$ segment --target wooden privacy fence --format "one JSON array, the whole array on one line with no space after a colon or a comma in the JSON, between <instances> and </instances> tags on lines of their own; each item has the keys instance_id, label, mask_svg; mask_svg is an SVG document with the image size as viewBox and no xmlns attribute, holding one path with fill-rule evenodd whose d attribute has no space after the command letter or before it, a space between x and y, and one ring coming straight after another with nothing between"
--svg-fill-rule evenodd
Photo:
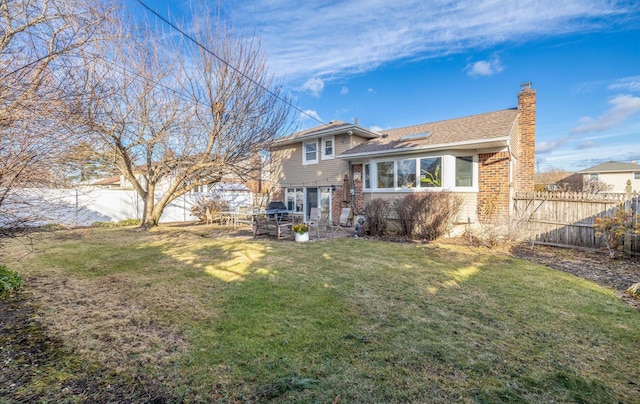
<instances>
[{"instance_id":1,"label":"wooden privacy fence","mask_svg":"<svg viewBox=\"0 0 640 404\"><path fill-rule=\"evenodd\" d=\"M639 192L629 193L611 193L601 194L566 192L530 192L526 193L516 193L514 197L514 213L516 218L526 221L526 229L528 237L535 243L554 245L587 247L592 248L604 248L593 227L596 218L614 216L617 210L622 208L636 215L640 214L640 196ZM625 240L624 248L626 252L633 254L640 254L640 236L633 234L628 234Z\"/></svg>"}]
</instances>

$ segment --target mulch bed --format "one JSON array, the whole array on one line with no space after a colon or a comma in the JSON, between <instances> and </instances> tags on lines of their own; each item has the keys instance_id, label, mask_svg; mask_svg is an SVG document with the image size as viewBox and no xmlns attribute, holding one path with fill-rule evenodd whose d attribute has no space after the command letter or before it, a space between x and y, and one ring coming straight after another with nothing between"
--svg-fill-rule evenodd
<instances>
[{"instance_id":1,"label":"mulch bed","mask_svg":"<svg viewBox=\"0 0 640 404\"><path fill-rule=\"evenodd\" d=\"M630 256L620 253L616 259L610 259L607 251L602 251L583 249L576 249L537 245L533 247L527 244L521 244L512 249L511 253L516 257L524 259L575 275L582 278L590 280L598 284L615 290L618 296L640 312L640 300L627 293L627 289L636 283L640 282L640 256Z\"/></svg>"}]
</instances>

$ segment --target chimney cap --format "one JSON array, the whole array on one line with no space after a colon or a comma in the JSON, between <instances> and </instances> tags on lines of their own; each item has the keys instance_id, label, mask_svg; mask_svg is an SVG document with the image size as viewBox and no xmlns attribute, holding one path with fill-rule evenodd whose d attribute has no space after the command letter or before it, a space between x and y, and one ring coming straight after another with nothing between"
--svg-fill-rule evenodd
<instances>
[{"instance_id":1,"label":"chimney cap","mask_svg":"<svg viewBox=\"0 0 640 404\"><path fill-rule=\"evenodd\" d=\"M527 82L522 84L521 83L521 87L522 91L531 89L532 85L532 82Z\"/></svg>"}]
</instances>

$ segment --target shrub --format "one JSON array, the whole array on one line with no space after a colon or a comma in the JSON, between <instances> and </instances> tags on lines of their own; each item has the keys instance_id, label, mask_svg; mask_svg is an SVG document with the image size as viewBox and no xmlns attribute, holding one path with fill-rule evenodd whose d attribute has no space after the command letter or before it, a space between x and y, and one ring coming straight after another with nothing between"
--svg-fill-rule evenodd
<instances>
[{"instance_id":1,"label":"shrub","mask_svg":"<svg viewBox=\"0 0 640 404\"><path fill-rule=\"evenodd\" d=\"M493 217L490 221L478 223L475 227L467 229L464 236L476 240L478 244L490 248L501 246L518 244L529 237L528 228L528 215L521 214L514 217ZM530 240L530 243L535 244L535 240Z\"/></svg>"},{"instance_id":2,"label":"shrub","mask_svg":"<svg viewBox=\"0 0 640 404\"><path fill-rule=\"evenodd\" d=\"M595 235L604 243L609 253L610 258L615 259L617 250L622 250L622 242L626 234L635 233L640 233L639 215L634 217L632 213L626 211L621 208L616 211L615 216L596 218L593 227L596 231Z\"/></svg>"},{"instance_id":3,"label":"shrub","mask_svg":"<svg viewBox=\"0 0 640 404\"><path fill-rule=\"evenodd\" d=\"M404 236L411 237L414 231L414 224L417 212L420 210L422 203L423 195L415 194L410 194L401 198L397 198L393 200L392 207L400 224L400 234Z\"/></svg>"},{"instance_id":4,"label":"shrub","mask_svg":"<svg viewBox=\"0 0 640 404\"><path fill-rule=\"evenodd\" d=\"M4 299L5 297L10 296L13 292L18 290L22 284L22 278L17 272L8 270L5 265L0 265L0 299Z\"/></svg>"},{"instance_id":5,"label":"shrub","mask_svg":"<svg viewBox=\"0 0 640 404\"><path fill-rule=\"evenodd\" d=\"M463 198L450 192L427 192L420 195L416 202L414 214L413 231L415 235L421 238L429 240L434 240L444 235L451 230L455 218L458 214L463 203Z\"/></svg>"},{"instance_id":6,"label":"shrub","mask_svg":"<svg viewBox=\"0 0 640 404\"><path fill-rule=\"evenodd\" d=\"M389 201L384 199L374 199L364 206L364 216L365 214L367 228L371 235L376 236L384 235L387 229L388 223L388 219L391 208L391 205Z\"/></svg>"},{"instance_id":7,"label":"shrub","mask_svg":"<svg viewBox=\"0 0 640 404\"><path fill-rule=\"evenodd\" d=\"M229 209L228 204L220 199L219 197L206 196L198 198L194 206L192 206L190 210L193 215L197 217L202 221L207 222L206 214L207 208L211 212L216 212L225 211Z\"/></svg>"},{"instance_id":8,"label":"shrub","mask_svg":"<svg viewBox=\"0 0 640 404\"><path fill-rule=\"evenodd\" d=\"M454 194L447 192L429 192L418 194L410 194L401 198L394 199L393 204L393 209L399 222L401 235L411 237L415 235L427 239L432 240L442 236L449 230L453 223L454 219L462 205L462 199Z\"/></svg>"}]
</instances>

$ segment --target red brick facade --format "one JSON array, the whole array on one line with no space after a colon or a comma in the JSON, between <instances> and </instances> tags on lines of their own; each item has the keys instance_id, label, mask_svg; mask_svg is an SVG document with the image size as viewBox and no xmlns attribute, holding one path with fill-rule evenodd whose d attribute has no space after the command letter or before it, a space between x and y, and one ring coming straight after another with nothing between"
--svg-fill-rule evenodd
<instances>
[{"instance_id":1,"label":"red brick facade","mask_svg":"<svg viewBox=\"0 0 640 404\"><path fill-rule=\"evenodd\" d=\"M510 199L509 174L510 160L508 152L498 152L494 153L480 154L478 161L478 217L480 221L486 222L499 217L509 214Z\"/></svg>"},{"instance_id":2,"label":"red brick facade","mask_svg":"<svg viewBox=\"0 0 640 404\"><path fill-rule=\"evenodd\" d=\"M357 164L352 166L352 174L354 177L355 193L352 197L353 200L352 203L355 209L354 215L362 213L364 208L363 180L364 175L363 170L363 164Z\"/></svg>"},{"instance_id":3,"label":"red brick facade","mask_svg":"<svg viewBox=\"0 0 640 404\"><path fill-rule=\"evenodd\" d=\"M534 190L535 143L536 103L536 91L530 88L524 88L518 95L518 107L519 113L518 126L519 138L519 147L518 166L515 170L515 191L529 192Z\"/></svg>"}]
</instances>

